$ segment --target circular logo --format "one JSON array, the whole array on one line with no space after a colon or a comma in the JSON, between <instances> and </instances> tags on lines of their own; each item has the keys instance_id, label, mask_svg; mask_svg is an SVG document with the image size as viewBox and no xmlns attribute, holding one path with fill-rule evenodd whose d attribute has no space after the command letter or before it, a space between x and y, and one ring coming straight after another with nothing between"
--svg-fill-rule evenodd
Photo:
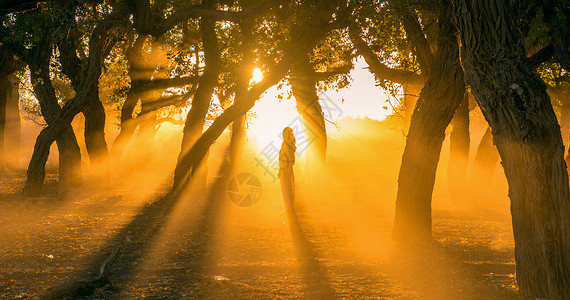
<instances>
[{"instance_id":1,"label":"circular logo","mask_svg":"<svg viewBox=\"0 0 570 300\"><path fill-rule=\"evenodd\" d=\"M257 177L250 173L239 173L230 179L228 183L227 189L227 193L230 201L237 206L242 207L249 207L251 206L260 199L262 188L260 180Z\"/></svg>"}]
</instances>

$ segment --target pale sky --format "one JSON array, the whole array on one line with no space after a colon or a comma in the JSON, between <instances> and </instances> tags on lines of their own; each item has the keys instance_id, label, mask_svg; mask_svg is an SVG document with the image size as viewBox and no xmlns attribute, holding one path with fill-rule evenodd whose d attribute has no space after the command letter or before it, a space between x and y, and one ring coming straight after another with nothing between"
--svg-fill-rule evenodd
<instances>
[{"instance_id":1,"label":"pale sky","mask_svg":"<svg viewBox=\"0 0 570 300\"><path fill-rule=\"evenodd\" d=\"M376 86L374 76L369 72L366 64L363 59L359 58L350 74L352 81L350 85L339 91L328 91L320 95L325 117L331 121L335 122L345 117L362 118L366 117L379 120L383 119L393 111L385 102L389 97L381 88ZM276 87L271 87L257 102L251 111L257 116L249 119L248 137L254 136L258 138L260 143L265 144L279 137L283 128L300 120L295 105L295 99L285 99L280 102L276 96L280 93L286 95L289 91L288 87L278 91ZM388 106L388 111L382 108Z\"/></svg>"}]
</instances>

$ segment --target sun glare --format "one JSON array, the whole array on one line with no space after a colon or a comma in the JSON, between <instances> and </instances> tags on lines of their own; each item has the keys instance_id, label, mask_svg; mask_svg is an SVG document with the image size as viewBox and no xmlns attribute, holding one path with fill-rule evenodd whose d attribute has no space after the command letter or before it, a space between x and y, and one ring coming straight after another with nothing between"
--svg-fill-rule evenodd
<instances>
[{"instance_id":1,"label":"sun glare","mask_svg":"<svg viewBox=\"0 0 570 300\"><path fill-rule=\"evenodd\" d=\"M263 75L262 71L258 68L254 68L252 74L252 80L251 78L250 84L255 84L259 82L263 79Z\"/></svg>"}]
</instances>

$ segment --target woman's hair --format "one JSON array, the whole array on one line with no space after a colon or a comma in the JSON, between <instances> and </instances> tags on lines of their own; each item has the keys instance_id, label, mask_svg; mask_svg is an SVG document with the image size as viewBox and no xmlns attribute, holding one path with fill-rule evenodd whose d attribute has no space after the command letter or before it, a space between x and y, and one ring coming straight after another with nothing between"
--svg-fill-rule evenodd
<instances>
[{"instance_id":1,"label":"woman's hair","mask_svg":"<svg viewBox=\"0 0 570 300\"><path fill-rule=\"evenodd\" d=\"M283 130L283 139L285 144L294 151L296 151L296 141L292 128L288 127L285 127Z\"/></svg>"}]
</instances>

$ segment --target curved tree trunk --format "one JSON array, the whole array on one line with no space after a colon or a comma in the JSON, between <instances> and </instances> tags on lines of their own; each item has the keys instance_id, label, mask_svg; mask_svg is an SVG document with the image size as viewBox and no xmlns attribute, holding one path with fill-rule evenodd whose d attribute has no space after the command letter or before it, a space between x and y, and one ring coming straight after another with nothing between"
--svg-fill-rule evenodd
<instances>
[{"instance_id":1,"label":"curved tree trunk","mask_svg":"<svg viewBox=\"0 0 570 300\"><path fill-rule=\"evenodd\" d=\"M105 110L99 98L98 92L91 95L86 104L81 110L85 118L84 134L86 147L90 160L92 166L99 178L107 178L109 165L108 162L109 156L109 152L105 138ZM65 37L58 43L58 47L63 73L70 79L73 89L78 92L85 79L85 74L82 66L86 64L85 59L79 58L78 52L83 50L80 46L80 37L76 22L76 3L69 1L67 2L62 2L62 11L67 12L64 16L66 26L60 29L64 31Z\"/></svg>"},{"instance_id":2,"label":"curved tree trunk","mask_svg":"<svg viewBox=\"0 0 570 300\"><path fill-rule=\"evenodd\" d=\"M57 138L59 144L59 139L68 135L72 120L98 91L98 78L100 77L104 57L116 42L117 38L128 25L128 8L125 2L119 2L108 16L98 24L91 36L89 43L89 56L84 78L74 98L68 101L60 110L60 112L54 115L55 120L40 132L36 140L32 157L28 166L27 179L23 191L24 195L38 195L41 189L45 175L45 166L51 145ZM46 86L45 84L35 86Z\"/></svg>"},{"instance_id":3,"label":"curved tree trunk","mask_svg":"<svg viewBox=\"0 0 570 300\"><path fill-rule=\"evenodd\" d=\"M306 55L296 63L292 69L292 77L290 81L293 94L296 100L297 111L301 115L305 131L305 138L308 145L305 155L305 163L307 178L316 179L321 178L326 169L326 160L327 140L326 127L323 113L316 90L316 84L315 73L307 55Z\"/></svg>"},{"instance_id":4,"label":"curved tree trunk","mask_svg":"<svg viewBox=\"0 0 570 300\"><path fill-rule=\"evenodd\" d=\"M202 135L198 139L190 149L181 151L175 173L173 189L178 190L191 180L192 173L196 171L195 167L202 162L210 147L223 132L228 125L251 109L262 93L272 86L278 83L286 74L290 70L290 66L309 51L317 40L323 36L332 27L324 26L318 26L313 30L292 30L292 42L286 48L282 59L266 75L261 82L255 84L244 93L236 98L233 105L228 108L218 117L214 121ZM322 19L325 21L329 19Z\"/></svg>"},{"instance_id":5,"label":"curved tree trunk","mask_svg":"<svg viewBox=\"0 0 570 300\"><path fill-rule=\"evenodd\" d=\"M518 29L508 0L484 0L478 1L456 0L455 10L459 29L461 34L462 60L467 81L486 119L493 130L493 138L499 152L508 183L515 245L516 274L520 293L526 296L536 298L570 299L570 208L568 177L563 155L564 151L559 126L544 84L531 70L527 64L523 40Z\"/></svg>"},{"instance_id":6,"label":"curved tree trunk","mask_svg":"<svg viewBox=\"0 0 570 300\"><path fill-rule=\"evenodd\" d=\"M465 92L462 102L455 112L452 121L453 128L450 137L450 154L447 172L448 186L452 201L456 205L462 205L466 204L471 200L469 188L468 174L467 170L468 166L470 142L469 123L469 101L468 94Z\"/></svg>"},{"instance_id":7,"label":"curved tree trunk","mask_svg":"<svg viewBox=\"0 0 570 300\"><path fill-rule=\"evenodd\" d=\"M41 43L32 50L28 62L34 92L40 104L42 115L49 127L56 124L58 116L62 110L57 100L54 89L51 83L49 72L49 64L51 53L51 48L50 43L47 39L43 39ZM56 141L59 153L59 182L64 186L69 186L78 184L81 180L81 155L79 146L71 124L67 124L62 130L62 134ZM35 182L43 182L45 176L45 172L42 167ZM45 156L46 162L48 153Z\"/></svg>"},{"instance_id":8,"label":"curved tree trunk","mask_svg":"<svg viewBox=\"0 0 570 300\"><path fill-rule=\"evenodd\" d=\"M127 96L121 108L120 123L120 131L113 143L111 150L111 156L115 164L119 162L128 143L135 132L140 120L133 116L135 108L141 98L146 97L146 93L143 92L143 82L150 81L153 73L148 70L143 58L142 52L144 44L147 38L145 35L138 35L134 43L127 51L126 55L129 67L129 75L131 82Z\"/></svg>"},{"instance_id":9,"label":"curved tree trunk","mask_svg":"<svg viewBox=\"0 0 570 300\"><path fill-rule=\"evenodd\" d=\"M393 233L393 238L398 241L405 242L431 240L431 202L437 166L442 145L445 135L445 131L462 99L465 92L463 73L459 61L458 45L455 35L456 31L452 21L452 10L449 2L443 0L440 6L438 46L431 69L431 73L416 105L407 137L399 175L396 210Z\"/></svg>"},{"instance_id":10,"label":"curved tree trunk","mask_svg":"<svg viewBox=\"0 0 570 300\"><path fill-rule=\"evenodd\" d=\"M200 79L196 93L193 98L191 108L188 113L184 128L181 149L175 171L174 176L174 188L179 188L185 180L187 173L181 170L193 169L197 169L202 161L188 161L183 159L194 145L202 133L208 111L213 93L218 80L220 56L215 28L215 21L211 20L203 19L200 22L200 27L202 34L202 40L204 49L205 65L204 72ZM204 0L203 4L208 7L213 7L216 1L212 0ZM205 163L202 168L206 168ZM207 151L203 154L206 155Z\"/></svg>"},{"instance_id":11,"label":"curved tree trunk","mask_svg":"<svg viewBox=\"0 0 570 300\"><path fill-rule=\"evenodd\" d=\"M493 143L493 139L491 129L489 126L483 136L479 144L472 168L470 184L473 193L475 205L476 204L486 203L488 199L488 192L491 185L494 173L497 163L499 160L499 154Z\"/></svg>"}]
</instances>

